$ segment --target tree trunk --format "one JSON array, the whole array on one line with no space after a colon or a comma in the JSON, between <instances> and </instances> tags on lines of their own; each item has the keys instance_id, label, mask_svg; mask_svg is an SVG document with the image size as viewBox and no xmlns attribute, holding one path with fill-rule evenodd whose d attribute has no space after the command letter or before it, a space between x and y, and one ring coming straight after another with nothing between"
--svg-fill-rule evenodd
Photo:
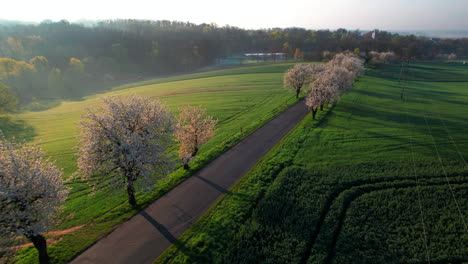
<instances>
[{"instance_id":1,"label":"tree trunk","mask_svg":"<svg viewBox=\"0 0 468 264\"><path fill-rule=\"evenodd\" d=\"M323 111L324 104L323 106L323 103L320 107L320 110Z\"/></svg>"},{"instance_id":2,"label":"tree trunk","mask_svg":"<svg viewBox=\"0 0 468 264\"><path fill-rule=\"evenodd\" d=\"M189 163L185 163L183 166L184 169L187 170L190 168L188 164Z\"/></svg>"},{"instance_id":3,"label":"tree trunk","mask_svg":"<svg viewBox=\"0 0 468 264\"><path fill-rule=\"evenodd\" d=\"M312 109L311 112L312 112L312 116L315 121L316 117L317 110L315 109L316 110Z\"/></svg>"},{"instance_id":4,"label":"tree trunk","mask_svg":"<svg viewBox=\"0 0 468 264\"><path fill-rule=\"evenodd\" d=\"M48 264L49 262L49 257L47 251L47 246L45 238L41 235L40 234L38 235L26 235L26 236L33 244L38 251L39 255L39 263L42 264Z\"/></svg>"},{"instance_id":5,"label":"tree trunk","mask_svg":"<svg viewBox=\"0 0 468 264\"><path fill-rule=\"evenodd\" d=\"M135 191L133 183L133 181L128 180L127 185L128 201L131 206L134 207L136 206Z\"/></svg>"},{"instance_id":6,"label":"tree trunk","mask_svg":"<svg viewBox=\"0 0 468 264\"><path fill-rule=\"evenodd\" d=\"M194 151L193 151L191 156L193 157L197 154L198 150L198 147L195 147Z\"/></svg>"},{"instance_id":7,"label":"tree trunk","mask_svg":"<svg viewBox=\"0 0 468 264\"><path fill-rule=\"evenodd\" d=\"M300 89L296 89L296 98L298 98L300 93Z\"/></svg>"}]
</instances>

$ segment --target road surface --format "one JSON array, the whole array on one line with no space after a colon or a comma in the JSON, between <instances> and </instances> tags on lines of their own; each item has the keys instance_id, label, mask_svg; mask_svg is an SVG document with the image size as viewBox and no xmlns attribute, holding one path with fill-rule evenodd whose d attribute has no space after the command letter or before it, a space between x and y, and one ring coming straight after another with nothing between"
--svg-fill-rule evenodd
<instances>
[{"instance_id":1,"label":"road surface","mask_svg":"<svg viewBox=\"0 0 468 264\"><path fill-rule=\"evenodd\" d=\"M70 262L76 264L98 263L103 264L110 263L114 264L125 263L151 263L167 249L172 243L202 215L238 180L254 165L296 125L303 119L308 112L303 100L290 108L269 122L202 169L153 203L148 207L118 227Z\"/></svg>"}]
</instances>

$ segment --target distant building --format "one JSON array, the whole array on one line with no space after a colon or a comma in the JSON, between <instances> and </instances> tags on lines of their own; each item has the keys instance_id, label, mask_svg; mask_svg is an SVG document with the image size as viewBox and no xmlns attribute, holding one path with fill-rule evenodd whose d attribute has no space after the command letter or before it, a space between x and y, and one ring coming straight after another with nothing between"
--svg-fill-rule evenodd
<instances>
[{"instance_id":1,"label":"distant building","mask_svg":"<svg viewBox=\"0 0 468 264\"><path fill-rule=\"evenodd\" d=\"M254 58L262 60L285 60L286 58L286 53L247 53L243 55L249 58Z\"/></svg>"},{"instance_id":2,"label":"distant building","mask_svg":"<svg viewBox=\"0 0 468 264\"><path fill-rule=\"evenodd\" d=\"M228 64L239 63L239 64L256 62L265 61L279 61L288 59L286 53L247 53L239 56L233 56L222 59L217 60L218 65L219 64Z\"/></svg>"},{"instance_id":3,"label":"distant building","mask_svg":"<svg viewBox=\"0 0 468 264\"><path fill-rule=\"evenodd\" d=\"M378 35L377 37L377 32L374 30L375 31L371 31L362 35L363 38L366 39L373 39L373 40L377 39Z\"/></svg>"},{"instance_id":4,"label":"distant building","mask_svg":"<svg viewBox=\"0 0 468 264\"><path fill-rule=\"evenodd\" d=\"M105 81L114 81L115 79L115 78L112 74L108 73L104 75L103 78Z\"/></svg>"}]
</instances>

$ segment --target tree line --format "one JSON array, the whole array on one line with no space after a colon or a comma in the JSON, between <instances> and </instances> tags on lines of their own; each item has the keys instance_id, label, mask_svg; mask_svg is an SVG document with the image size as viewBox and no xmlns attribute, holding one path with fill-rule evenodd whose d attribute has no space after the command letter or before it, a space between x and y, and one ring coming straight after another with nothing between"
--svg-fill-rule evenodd
<instances>
[{"instance_id":1,"label":"tree line","mask_svg":"<svg viewBox=\"0 0 468 264\"><path fill-rule=\"evenodd\" d=\"M43 56L36 56L27 61L19 61L9 58L0 58L0 81L4 82L3 86L9 85L9 90L17 96L19 103L26 104L35 99L47 99L68 98L83 95L84 90L89 91L86 87L86 81L89 76L84 72L85 67L82 61L73 57L69 58L69 63L61 69L50 65L48 59Z\"/></svg>"},{"instance_id":2,"label":"tree line","mask_svg":"<svg viewBox=\"0 0 468 264\"><path fill-rule=\"evenodd\" d=\"M186 22L137 20L104 20L91 27L72 23L64 20L57 22L46 21L36 25L16 25L0 26L0 80L13 88L22 103L26 103L35 98L77 97L90 89L99 89L90 84L100 81L124 79L192 71L217 62L221 59L253 52L284 52L287 58L321 61L331 59L335 54L348 50L367 53L373 51L382 52L393 50L398 57L420 59L451 59L468 57L468 39L433 39L411 35L405 36L383 31L375 30L374 39L370 33L340 29L335 31L325 30L309 30L302 28L277 28L254 30L248 30L230 26L219 26L215 24L195 24Z\"/></svg>"}]
</instances>

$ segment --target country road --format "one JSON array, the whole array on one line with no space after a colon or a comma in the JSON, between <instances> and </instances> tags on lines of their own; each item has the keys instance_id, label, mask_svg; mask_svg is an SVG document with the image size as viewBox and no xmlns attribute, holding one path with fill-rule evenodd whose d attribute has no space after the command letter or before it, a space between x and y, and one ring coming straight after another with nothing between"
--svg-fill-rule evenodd
<instances>
[{"instance_id":1,"label":"country road","mask_svg":"<svg viewBox=\"0 0 468 264\"><path fill-rule=\"evenodd\" d=\"M201 216L238 180L253 166L294 127L305 117L308 112L303 100L302 100L272 120L213 161L202 169L123 224L71 261L73 264L96 263L104 264L109 263L115 264L122 263L151 263L159 256L187 229Z\"/></svg>"}]
</instances>

